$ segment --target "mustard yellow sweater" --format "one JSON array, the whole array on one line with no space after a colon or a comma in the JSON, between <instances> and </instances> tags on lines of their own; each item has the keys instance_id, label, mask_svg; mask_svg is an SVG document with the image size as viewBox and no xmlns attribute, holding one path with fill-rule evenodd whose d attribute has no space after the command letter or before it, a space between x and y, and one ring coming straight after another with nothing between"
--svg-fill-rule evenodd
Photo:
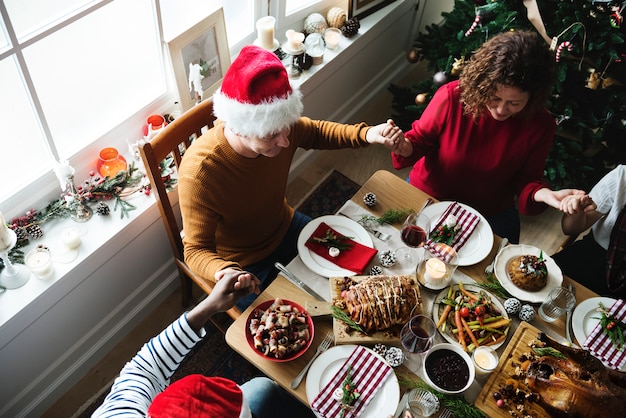
<instances>
[{"instance_id":1,"label":"mustard yellow sweater","mask_svg":"<svg viewBox=\"0 0 626 418\"><path fill-rule=\"evenodd\" d=\"M277 248L289 228L294 211L285 198L285 193L291 161L297 148L312 149L331 149L364 147L370 144L365 140L368 128L367 124L347 125L301 118L297 124L291 127L289 138L291 145L272 158L261 156L254 158L243 157L234 151L225 138L223 125L218 121L216 126L197 139L186 152L179 171L178 191L184 230L184 251L185 261L194 272L205 279L215 281L214 273L227 267L240 268L261 261Z\"/></svg>"}]
</instances>

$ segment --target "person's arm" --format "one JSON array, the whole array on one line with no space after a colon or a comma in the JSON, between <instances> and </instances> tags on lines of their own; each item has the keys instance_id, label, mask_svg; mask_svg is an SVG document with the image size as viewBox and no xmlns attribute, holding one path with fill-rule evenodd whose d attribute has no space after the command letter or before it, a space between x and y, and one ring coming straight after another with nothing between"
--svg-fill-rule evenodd
<instances>
[{"instance_id":1,"label":"person's arm","mask_svg":"<svg viewBox=\"0 0 626 418\"><path fill-rule=\"evenodd\" d=\"M564 213L561 222L563 234L576 236L589 228L604 215L597 211L597 206L589 195L571 195L562 200L562 210Z\"/></svg>"},{"instance_id":2,"label":"person's arm","mask_svg":"<svg viewBox=\"0 0 626 418\"><path fill-rule=\"evenodd\" d=\"M144 345L141 349L123 368L102 405L93 413L92 417L145 417L153 398L166 388L172 375L189 352L205 335L203 327L213 314L226 310L233 306L239 298L250 293L250 289L258 288L258 284L244 273L234 270L222 271L222 277L208 296L188 312L184 314Z\"/></svg>"}]
</instances>

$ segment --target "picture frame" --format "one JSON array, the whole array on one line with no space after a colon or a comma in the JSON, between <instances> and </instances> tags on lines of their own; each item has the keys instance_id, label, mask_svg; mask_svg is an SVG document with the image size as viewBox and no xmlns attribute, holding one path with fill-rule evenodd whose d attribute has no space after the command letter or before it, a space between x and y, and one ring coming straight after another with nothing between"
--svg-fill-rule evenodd
<instances>
[{"instance_id":1,"label":"picture frame","mask_svg":"<svg viewBox=\"0 0 626 418\"><path fill-rule=\"evenodd\" d=\"M183 112L191 108L202 100L210 97L220 85L224 75L230 65L230 56L224 18L223 9L220 8L181 34L167 42L168 48L181 106Z\"/></svg>"},{"instance_id":2,"label":"picture frame","mask_svg":"<svg viewBox=\"0 0 626 418\"><path fill-rule=\"evenodd\" d=\"M350 0L350 5L348 15L349 19L350 18L356 17L357 19L361 19L396 1L394 0Z\"/></svg>"}]
</instances>

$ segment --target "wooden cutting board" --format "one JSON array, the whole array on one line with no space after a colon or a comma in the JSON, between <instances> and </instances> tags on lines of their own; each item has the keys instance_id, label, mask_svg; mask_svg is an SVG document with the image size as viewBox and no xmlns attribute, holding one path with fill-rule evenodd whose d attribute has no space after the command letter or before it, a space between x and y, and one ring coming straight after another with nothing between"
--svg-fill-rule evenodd
<instances>
[{"instance_id":1,"label":"wooden cutting board","mask_svg":"<svg viewBox=\"0 0 626 418\"><path fill-rule=\"evenodd\" d=\"M343 321L333 318L333 327L336 344L355 344L372 345L378 343L382 343L389 345L400 346L400 332L402 325L397 325L387 330L374 332L366 335L349 329ZM325 315L330 315L332 303L326 302L316 302L314 303L307 303L306 308L309 313L314 316ZM331 277L329 280L331 300L334 301L341 298L341 291L339 286L343 281L345 277ZM349 278L357 282L372 276L353 276ZM412 274L416 288L420 292L419 284ZM421 302L420 306L415 310L414 314L421 313Z\"/></svg>"},{"instance_id":2,"label":"wooden cutting board","mask_svg":"<svg viewBox=\"0 0 626 418\"><path fill-rule=\"evenodd\" d=\"M513 363L520 364L519 359L522 354L527 353L531 351L529 344L532 340L536 340L540 330L526 322L521 322L501 356L497 368L490 376L476 400L475 405L491 418L499 417L506 418L510 418L509 408L498 408L493 395L499 388L504 386L506 381L514 372L514 367ZM524 404L533 417L542 418L551 418L550 414L538 404L534 402L526 402ZM519 387L528 393L529 389L523 384Z\"/></svg>"}]
</instances>

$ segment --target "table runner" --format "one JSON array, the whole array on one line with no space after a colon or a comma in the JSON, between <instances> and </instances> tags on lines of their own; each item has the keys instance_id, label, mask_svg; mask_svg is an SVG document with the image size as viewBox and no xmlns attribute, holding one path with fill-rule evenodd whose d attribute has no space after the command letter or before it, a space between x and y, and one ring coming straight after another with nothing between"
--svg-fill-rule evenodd
<instances>
[{"instance_id":1,"label":"table runner","mask_svg":"<svg viewBox=\"0 0 626 418\"><path fill-rule=\"evenodd\" d=\"M616 349L608 336L604 331L599 321L583 344L583 348L587 349L593 355L601 360L610 367L616 370L620 370L626 363L626 345L620 350ZM622 322L626 322L626 302L618 298L609 309L609 313L613 315ZM598 312L597 317L600 317L601 313Z\"/></svg>"},{"instance_id":2,"label":"table runner","mask_svg":"<svg viewBox=\"0 0 626 418\"><path fill-rule=\"evenodd\" d=\"M359 416L367 406L382 386L392 370L390 366L363 346L357 346L330 381L320 392L311 403L312 409L325 418L334 418L339 416L341 412L341 402L335 399L333 395L336 389L340 388L345 378L349 367L352 381L360 395L356 401L352 410L347 410L344 415L344 418L354 418Z\"/></svg>"}]
</instances>

